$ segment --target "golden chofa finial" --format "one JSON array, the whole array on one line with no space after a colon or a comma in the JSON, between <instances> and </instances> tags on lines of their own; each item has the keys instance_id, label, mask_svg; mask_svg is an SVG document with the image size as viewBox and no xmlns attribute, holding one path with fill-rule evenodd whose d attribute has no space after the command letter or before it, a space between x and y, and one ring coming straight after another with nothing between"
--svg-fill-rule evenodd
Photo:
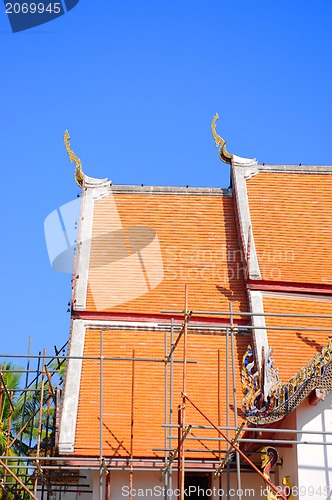
<instances>
[{"instance_id":1,"label":"golden chofa finial","mask_svg":"<svg viewBox=\"0 0 332 500\"><path fill-rule=\"evenodd\" d=\"M219 156L221 160L229 164L231 164L232 157L233 155L229 153L228 152L226 148L226 142L217 134L216 129L216 122L219 117L218 113L216 113L212 121L211 127L212 129L212 133L215 140L216 145L217 149L219 146Z\"/></svg>"},{"instance_id":2,"label":"golden chofa finial","mask_svg":"<svg viewBox=\"0 0 332 500\"><path fill-rule=\"evenodd\" d=\"M64 141L65 147L69 156L70 163L75 162L76 165L74 173L74 177L77 184L81 187L83 186L84 178L84 174L82 168L82 163L81 161L70 148L70 140L69 142L70 136L68 130L66 130L64 134Z\"/></svg>"}]
</instances>

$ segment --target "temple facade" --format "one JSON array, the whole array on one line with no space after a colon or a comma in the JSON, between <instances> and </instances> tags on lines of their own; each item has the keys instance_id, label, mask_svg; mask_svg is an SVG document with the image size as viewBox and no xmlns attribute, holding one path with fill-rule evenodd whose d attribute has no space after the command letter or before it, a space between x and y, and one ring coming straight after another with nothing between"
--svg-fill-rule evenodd
<instances>
[{"instance_id":1,"label":"temple facade","mask_svg":"<svg viewBox=\"0 0 332 500\"><path fill-rule=\"evenodd\" d=\"M81 499L162 498L231 498L330 498L332 487L332 343L332 255L330 250L332 233L332 166L266 165L228 153L225 141L216 133L216 116L211 127L221 159L230 165L231 187L227 189L116 185L107 180L87 177L66 136L66 146L71 160L76 162L75 178L82 189L78 240L73 281L71 328L58 446L59 454L80 471L81 482L90 486L79 494ZM69 491L64 498L77 498Z\"/></svg>"}]
</instances>

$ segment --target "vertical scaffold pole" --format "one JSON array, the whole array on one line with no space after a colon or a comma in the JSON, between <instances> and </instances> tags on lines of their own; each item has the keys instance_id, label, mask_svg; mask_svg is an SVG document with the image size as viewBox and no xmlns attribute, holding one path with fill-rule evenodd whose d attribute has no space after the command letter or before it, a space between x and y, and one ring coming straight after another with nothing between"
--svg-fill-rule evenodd
<instances>
[{"instance_id":1,"label":"vertical scaffold pole","mask_svg":"<svg viewBox=\"0 0 332 500\"><path fill-rule=\"evenodd\" d=\"M135 384L135 350L133 350L132 355L132 371L131 404L131 429L130 452L130 473L129 480L130 496L130 500L132 500L133 496L132 492L133 490L133 456L134 434L134 406Z\"/></svg>"},{"instance_id":2,"label":"vertical scaffold pole","mask_svg":"<svg viewBox=\"0 0 332 500\"><path fill-rule=\"evenodd\" d=\"M230 301L230 316L231 346L232 368L233 390L234 419L234 425L237 430L238 427L237 404L236 376L235 373L235 358L234 335L234 328L233 315L232 304ZM240 461L240 457L238 453L236 455L237 473L237 477L238 499L240 500L242 499L241 488L241 476Z\"/></svg>"},{"instance_id":3,"label":"vertical scaffold pole","mask_svg":"<svg viewBox=\"0 0 332 500\"><path fill-rule=\"evenodd\" d=\"M37 464L39 465L40 448L41 442L43 415L44 391L45 381L45 375L46 353L46 349L44 349L43 354L44 354L43 359L41 381L40 400L38 429L37 444L37 449L36 453L37 459ZM36 469L36 474L34 486L34 494L36 497L37 493L38 477L39 469Z\"/></svg>"},{"instance_id":4,"label":"vertical scaffold pole","mask_svg":"<svg viewBox=\"0 0 332 500\"><path fill-rule=\"evenodd\" d=\"M171 346L170 367L170 379L169 402L169 423L172 427L173 419L173 370L174 366L173 359L173 354L172 350L174 341L174 317L171 320L171 335L170 342ZM169 468L169 478L168 483L170 491L172 491L172 480L173 482L172 473L172 466L173 468L172 461ZM173 447L173 442L171 437L169 443L169 448L172 449ZM172 436L172 431L171 434Z\"/></svg>"},{"instance_id":5,"label":"vertical scaffold pole","mask_svg":"<svg viewBox=\"0 0 332 500\"><path fill-rule=\"evenodd\" d=\"M182 402L182 426L181 449L181 481L180 500L184 500L185 471L185 459L184 444L183 433L185 428L186 422L186 396L186 383L187 361L187 342L188 324L187 320L188 310L188 286L186 283L185 288L185 293L184 316L184 333L183 356L183 376L182 395L183 393Z\"/></svg>"},{"instance_id":6,"label":"vertical scaffold pole","mask_svg":"<svg viewBox=\"0 0 332 500\"><path fill-rule=\"evenodd\" d=\"M220 428L221 424L221 352L219 348L218 350L218 366L217 375L218 379L217 383L218 391L218 398L217 396L218 404L218 425ZM222 498L222 480L221 473L218 478L219 486L219 498ZM218 440L218 449L219 451L218 456L220 462L221 460L221 442L222 441Z\"/></svg>"},{"instance_id":7,"label":"vertical scaffold pole","mask_svg":"<svg viewBox=\"0 0 332 500\"><path fill-rule=\"evenodd\" d=\"M164 367L164 420L166 425L164 431L164 447L165 449L164 453L165 467L166 467L168 459L169 454L167 450L167 436L168 430L167 426L168 422L168 364L167 360L168 338L168 333L167 328L165 328L164 337L164 360L165 358ZM168 489L168 482L169 472L167 471L164 475L164 486L166 492ZM168 500L168 494L166 499Z\"/></svg>"},{"instance_id":8,"label":"vertical scaffold pole","mask_svg":"<svg viewBox=\"0 0 332 500\"><path fill-rule=\"evenodd\" d=\"M181 445L183 431L182 420L182 405L178 405L178 469L177 482L178 490L180 493L180 498L181 500L182 482L182 443Z\"/></svg>"},{"instance_id":9,"label":"vertical scaffold pole","mask_svg":"<svg viewBox=\"0 0 332 500\"><path fill-rule=\"evenodd\" d=\"M100 385L99 389L100 395L100 413L99 417L100 423L99 436L100 444L99 442L100 448L100 455L99 460L100 458L99 481L99 496L101 500L103 497L103 367L104 369L103 363L104 359L103 350L104 350L103 345L103 332L101 329L100 332Z\"/></svg>"},{"instance_id":10,"label":"vertical scaffold pole","mask_svg":"<svg viewBox=\"0 0 332 500\"><path fill-rule=\"evenodd\" d=\"M229 330L230 329L226 328L226 348L225 346L226 354L226 409L226 437L230 440L229 429L230 424L229 419ZM230 482L230 467L228 462L226 468L226 483L227 493L226 498L229 500ZM228 453L229 447L228 442L226 447Z\"/></svg>"}]
</instances>

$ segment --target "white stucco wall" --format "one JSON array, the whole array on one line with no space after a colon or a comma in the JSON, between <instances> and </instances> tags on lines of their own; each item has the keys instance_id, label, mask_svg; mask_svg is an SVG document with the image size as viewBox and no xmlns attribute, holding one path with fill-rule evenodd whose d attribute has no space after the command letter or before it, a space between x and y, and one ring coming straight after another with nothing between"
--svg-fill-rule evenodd
<instances>
[{"instance_id":1,"label":"white stucco wall","mask_svg":"<svg viewBox=\"0 0 332 500\"><path fill-rule=\"evenodd\" d=\"M142 498L154 500L179 500L176 493L177 483L177 474L173 472L173 484L172 488L174 492L172 497L165 496L163 491L164 483L161 478L161 474L159 470L155 472L149 471L135 471L133 477L133 499L140 499ZM81 470L81 476L87 476L80 479L80 483L83 485L89 484L88 492L84 493L82 489L79 493L62 490L62 493L55 493L51 500L85 500L105 500L106 496L106 486L105 475L103 478L103 484L102 495L100 499L99 471ZM243 473L242 471L241 476L242 500L265 498L263 491L265 486L261 478L256 473ZM110 474L111 493L110 500L124 500L129 499L129 471L113 471ZM227 475L225 471L221 477L221 483L219 483L219 478L214 478L213 473L211 476L211 487L213 494L211 500L227 499L226 491L227 485ZM239 498L237 494L237 479L235 471L230 474L230 500ZM220 488L225 492L221 498L218 493ZM271 480L275 480L274 473Z\"/></svg>"},{"instance_id":2,"label":"white stucco wall","mask_svg":"<svg viewBox=\"0 0 332 500\"><path fill-rule=\"evenodd\" d=\"M167 500L179 500L176 493L177 483L177 474L173 473L173 482L172 489L174 493L172 497L166 497L163 490L164 482L161 478L161 471L151 472L136 471L133 476L133 499L144 498L154 500L160 499ZM116 471L112 471L110 479L111 483L111 500L124 500L129 499L129 472ZM242 472L241 477L242 483L241 488L248 490L243 493L242 499L265 498L260 494L264 487L263 481L253 473L246 474ZM212 495L211 500L221 499L218 494L219 486L219 479L211 475L211 488L215 494ZM236 473L230 473L230 486L232 489L230 499L237 499L238 497L236 493L237 487ZM227 481L226 473L222 474L221 488L225 490ZM227 498L225 494L222 498Z\"/></svg>"},{"instance_id":3,"label":"white stucco wall","mask_svg":"<svg viewBox=\"0 0 332 500\"><path fill-rule=\"evenodd\" d=\"M318 445L300 444L297 448L298 474L299 498L304 500L310 498L314 500L332 499L332 445L326 445L327 442L332 443L332 435L327 436L316 434L298 434L298 440L311 442L313 441L323 443ZM332 393L315 407L310 406L306 400L297 410L297 428L306 431L323 431L332 433Z\"/></svg>"},{"instance_id":4,"label":"white stucco wall","mask_svg":"<svg viewBox=\"0 0 332 500\"><path fill-rule=\"evenodd\" d=\"M294 486L298 486L298 477L297 454L297 445L288 446L276 446L279 454L279 463L282 465L275 467L275 485L282 487L282 481L285 476L290 476L291 481ZM280 427L280 430L284 428L287 429L296 429L297 424L296 421L296 411L293 411L287 418ZM279 432L275 434L275 439L284 440L297 440L297 433Z\"/></svg>"}]
</instances>

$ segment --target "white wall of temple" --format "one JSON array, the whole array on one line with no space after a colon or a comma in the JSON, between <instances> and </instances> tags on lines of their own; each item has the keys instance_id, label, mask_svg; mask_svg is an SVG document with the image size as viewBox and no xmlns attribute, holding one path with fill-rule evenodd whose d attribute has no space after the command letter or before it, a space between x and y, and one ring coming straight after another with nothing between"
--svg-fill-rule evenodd
<instances>
[{"instance_id":1,"label":"white wall of temple","mask_svg":"<svg viewBox=\"0 0 332 500\"><path fill-rule=\"evenodd\" d=\"M229 500L236 500L241 496L242 500L249 499L263 499L267 497L264 494L265 484L261 477L255 472L249 472L247 473L241 472L241 484L238 486L236 470L230 473L230 479ZM227 499L227 491L228 487L227 474L226 469L221 476L221 486L219 483L219 478L215 478L213 474L211 486L213 489L213 493L211 500ZM219 490L221 490L221 495L219 495ZM272 480L273 480L273 473Z\"/></svg>"},{"instance_id":2,"label":"white wall of temple","mask_svg":"<svg viewBox=\"0 0 332 500\"><path fill-rule=\"evenodd\" d=\"M332 499L332 445L323 444L328 442L332 444L332 435L306 434L298 434L298 440L311 442L313 441L323 443L316 445L304 444L299 444L297 448L298 476L299 498L304 500L310 498L319 500L326 499ZM306 431L322 431L332 433L332 393L323 400L316 405L318 406L309 406L307 399L297 410L297 428Z\"/></svg>"},{"instance_id":3,"label":"white wall of temple","mask_svg":"<svg viewBox=\"0 0 332 500\"><path fill-rule=\"evenodd\" d=\"M160 471L134 471L133 478L133 498L173 500L178 500L179 497L177 489L177 474L173 472L172 485L172 489L168 488L172 496L166 494L164 481L161 477ZM129 471L111 471L110 476L110 500L124 500L129 499ZM264 483L260 477L255 473L241 473L241 482L242 498L250 498L254 499L263 498ZM212 492L211 500L220 500L220 498L226 498L227 480L227 474L223 473L221 479L221 483L219 483L219 478L214 478L214 474L210 474L210 488ZM238 499L238 489L236 473L232 472L230 475L230 493L229 498ZM99 477L95 475L94 494L90 498L93 500L99 499ZM204 498L202 492L199 494L196 486L196 496ZM192 490L192 497L194 497L194 491ZM105 498L105 490L104 492L103 499Z\"/></svg>"},{"instance_id":4,"label":"white wall of temple","mask_svg":"<svg viewBox=\"0 0 332 500\"><path fill-rule=\"evenodd\" d=\"M283 478L289 476L292 485L297 487L298 483L297 456L297 450L295 445L290 448L284 447L278 449L280 460L278 462L282 464L276 467L275 468L275 479L274 477L275 485L278 486L283 487ZM294 439L288 434L287 436L278 434L278 439Z\"/></svg>"},{"instance_id":5,"label":"white wall of temple","mask_svg":"<svg viewBox=\"0 0 332 500\"><path fill-rule=\"evenodd\" d=\"M172 495L166 496L164 481L161 478L161 474L159 470L156 471L134 471L133 478L133 499L140 498L155 500L159 499L166 500L178 500L179 496L177 490L177 474L173 473ZM103 488L100 492L99 471L81 470L80 488L79 492L69 491L78 488L69 487L66 492L64 486L61 487L62 492L54 492L51 500L106 500L106 486L105 475L103 478ZM240 488L242 499L253 499L266 498L264 491L265 486L263 480L254 472L247 473L241 472L241 488ZM110 495L109 500L124 500L129 499L129 471L117 471L113 470L110 474ZM210 500L220 500L220 498L228 498L226 493L228 482L226 470L221 476L220 481L211 474L209 486L212 493ZM238 499L238 488L236 472L234 471L229 474L229 499ZM196 488L196 496L204 498L202 491L200 493ZM275 475L271 474L272 481L275 482ZM194 492L192 489L191 494L195 499ZM87 485L87 487L82 487L82 485ZM39 494L37 498L42 498Z\"/></svg>"},{"instance_id":6,"label":"white wall of temple","mask_svg":"<svg viewBox=\"0 0 332 500\"><path fill-rule=\"evenodd\" d=\"M282 481L284 477L289 476L292 485L297 486L298 484L297 449L296 445L279 447L276 445L279 455L279 465L275 467L275 485L282 487ZM295 430L297 426L296 419L296 413L295 411L288 415L286 420L280 428L291 429ZM275 439L282 440L297 440L297 436L296 433L285 433L279 432L275 434Z\"/></svg>"}]
</instances>

